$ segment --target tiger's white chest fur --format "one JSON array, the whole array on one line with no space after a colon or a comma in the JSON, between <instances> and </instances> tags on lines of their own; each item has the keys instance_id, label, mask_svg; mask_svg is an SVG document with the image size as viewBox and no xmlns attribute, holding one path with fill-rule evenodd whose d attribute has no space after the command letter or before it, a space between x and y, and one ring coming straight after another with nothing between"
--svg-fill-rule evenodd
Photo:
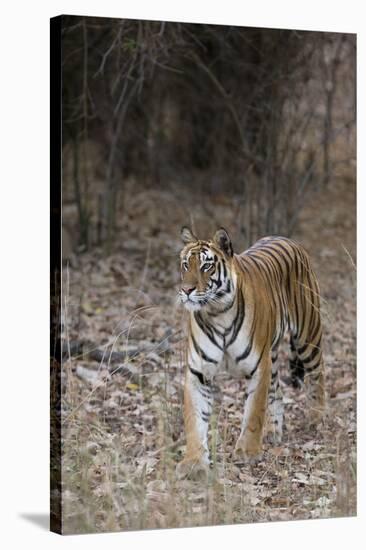
<instances>
[{"instance_id":1,"label":"tiger's white chest fur","mask_svg":"<svg viewBox=\"0 0 366 550\"><path fill-rule=\"evenodd\" d=\"M238 331L235 322L232 309L226 313L215 316L209 315L203 317L199 314L193 314L194 321L191 326L195 328L193 334L202 354L194 350L196 356L200 363L201 371L205 377L211 379L221 372L226 371L235 377L249 376L253 371L258 361L258 352L250 347L251 318L247 315L243 314L243 319Z\"/></svg>"}]
</instances>

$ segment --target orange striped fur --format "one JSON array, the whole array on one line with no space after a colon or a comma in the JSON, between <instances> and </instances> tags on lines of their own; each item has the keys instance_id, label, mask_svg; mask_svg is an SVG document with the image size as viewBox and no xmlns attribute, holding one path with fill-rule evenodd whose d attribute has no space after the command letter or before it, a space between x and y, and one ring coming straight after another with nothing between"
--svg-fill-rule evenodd
<instances>
[{"instance_id":1,"label":"orange striped fur","mask_svg":"<svg viewBox=\"0 0 366 550\"><path fill-rule=\"evenodd\" d=\"M185 226L182 231L184 247L181 253L181 301L189 312L189 323L184 398L184 416L187 445L185 458L178 466L178 476L195 475L207 472L210 462L208 446L208 427L212 404L211 382L220 369L226 368L235 375L246 378L245 405L241 431L233 455L249 460L260 456L265 425L269 437L277 444L281 441L284 409L276 359L279 343L288 330L291 344L290 367L291 379L294 386L305 386L313 419L317 421L321 418L324 405L324 368L322 352L322 329L320 313L319 287L307 254L303 247L294 241L283 237L264 237L240 255L234 254L230 237L224 229L218 230L212 240L200 240Z\"/></svg>"}]
</instances>

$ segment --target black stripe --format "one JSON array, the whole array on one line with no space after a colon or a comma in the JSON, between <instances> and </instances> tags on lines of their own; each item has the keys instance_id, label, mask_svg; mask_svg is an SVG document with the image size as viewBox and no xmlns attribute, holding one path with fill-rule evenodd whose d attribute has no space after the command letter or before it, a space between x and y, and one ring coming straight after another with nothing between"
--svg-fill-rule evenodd
<instances>
[{"instance_id":1,"label":"black stripe","mask_svg":"<svg viewBox=\"0 0 366 550\"><path fill-rule=\"evenodd\" d=\"M261 251L250 253L250 257L260 261L263 266L264 269L265 267L265 271L271 278L274 274L278 274L272 262L268 256L266 258L266 252L268 251L261 250ZM281 272L282 274L282 270L281 268Z\"/></svg>"},{"instance_id":2,"label":"black stripe","mask_svg":"<svg viewBox=\"0 0 366 550\"><path fill-rule=\"evenodd\" d=\"M306 328L310 326L310 319L308 324L307 322L306 324L307 310L307 302L305 301L302 305L301 319L302 323L301 331L298 334L298 340L300 341L302 340L305 333L307 331L309 338L310 336L308 329Z\"/></svg>"},{"instance_id":3,"label":"black stripe","mask_svg":"<svg viewBox=\"0 0 366 550\"><path fill-rule=\"evenodd\" d=\"M216 311L211 312L207 312L210 317L214 317L226 312L230 310L233 305L235 301L235 297L224 309ZM221 336L223 336L223 334L214 327L212 326L213 331ZM231 327L230 327L224 331L227 335L231 330Z\"/></svg>"},{"instance_id":4,"label":"black stripe","mask_svg":"<svg viewBox=\"0 0 366 550\"><path fill-rule=\"evenodd\" d=\"M291 276L290 278L291 270L291 264L293 264L293 260L287 249L279 242L275 242L275 246L272 247L272 250L275 250L277 254L278 253L285 263L287 268L288 273L287 286L288 295L290 298L291 294ZM280 248L282 252L279 251L277 247L279 247Z\"/></svg>"},{"instance_id":5,"label":"black stripe","mask_svg":"<svg viewBox=\"0 0 366 550\"><path fill-rule=\"evenodd\" d=\"M314 318L316 314L316 310L314 304L314 295L313 297L314 292L312 288L312 282L310 278L306 277L307 281L306 281L310 291L310 306L308 302L307 300L306 304L308 309L310 307L310 318L308 324L308 337L310 338L314 338L316 334L311 334L310 331L310 327L313 328L314 322Z\"/></svg>"},{"instance_id":6,"label":"black stripe","mask_svg":"<svg viewBox=\"0 0 366 550\"><path fill-rule=\"evenodd\" d=\"M194 317L199 327L202 331L209 339L213 344L221 350L223 349L221 345L217 342L214 336L212 329L206 324L204 322L199 312L194 312Z\"/></svg>"},{"instance_id":7,"label":"black stripe","mask_svg":"<svg viewBox=\"0 0 366 550\"><path fill-rule=\"evenodd\" d=\"M299 312L298 294L300 294L299 300L302 302L302 294L302 290L299 283L299 274L298 259L295 255L295 274L294 293L294 297L295 319L295 335L297 339L302 331L302 327L299 326L300 315Z\"/></svg>"},{"instance_id":8,"label":"black stripe","mask_svg":"<svg viewBox=\"0 0 366 550\"><path fill-rule=\"evenodd\" d=\"M214 279L213 277L212 281L216 284L217 288L217 289L221 287L222 283L221 280L217 279ZM220 293L218 293L219 296L219 294L223 295L224 293L222 292Z\"/></svg>"},{"instance_id":9,"label":"black stripe","mask_svg":"<svg viewBox=\"0 0 366 550\"><path fill-rule=\"evenodd\" d=\"M290 342L290 346L291 352L295 352L296 350L294 339L292 334L291 333Z\"/></svg>"},{"instance_id":10,"label":"black stripe","mask_svg":"<svg viewBox=\"0 0 366 550\"><path fill-rule=\"evenodd\" d=\"M279 286L279 301L281 305L281 319L286 309L281 289L281 282L283 278L284 273L283 266L279 260L279 256L283 260L286 266L287 270L287 285L288 295L290 295L289 290L290 292L290 276L289 278L290 273L289 266L286 260L283 256L278 250L274 250L273 248L268 248L266 245L263 249L264 254L268 254L272 259L274 263L274 271L276 275Z\"/></svg>"},{"instance_id":11,"label":"black stripe","mask_svg":"<svg viewBox=\"0 0 366 550\"><path fill-rule=\"evenodd\" d=\"M206 384L207 385L201 386L200 385L199 390L202 396L209 402L211 402L212 399L211 386L208 381Z\"/></svg>"},{"instance_id":12,"label":"black stripe","mask_svg":"<svg viewBox=\"0 0 366 550\"><path fill-rule=\"evenodd\" d=\"M273 247L274 249L278 247L283 251L285 255L292 264L293 260L293 259L290 254L288 249L280 243L281 242L276 241Z\"/></svg>"},{"instance_id":13,"label":"black stripe","mask_svg":"<svg viewBox=\"0 0 366 550\"><path fill-rule=\"evenodd\" d=\"M246 348L242 354L236 358L236 362L240 362L241 360L246 359L249 355L251 351L253 342L253 340L251 339L248 344Z\"/></svg>"},{"instance_id":14,"label":"black stripe","mask_svg":"<svg viewBox=\"0 0 366 550\"><path fill-rule=\"evenodd\" d=\"M226 347L229 347L235 340L243 323L243 322L245 315L245 305L243 295L241 290L239 288L238 297L238 307L236 316L233 323L233 333Z\"/></svg>"},{"instance_id":15,"label":"black stripe","mask_svg":"<svg viewBox=\"0 0 366 550\"><path fill-rule=\"evenodd\" d=\"M218 270L218 280L219 278L221 282L221 264L219 263L217 264Z\"/></svg>"},{"instance_id":16,"label":"black stripe","mask_svg":"<svg viewBox=\"0 0 366 550\"><path fill-rule=\"evenodd\" d=\"M192 334L191 333L191 338L196 351L199 356L206 361L210 363L216 364L219 362L216 360L212 359L208 356L206 354L198 345L194 338Z\"/></svg>"},{"instance_id":17,"label":"black stripe","mask_svg":"<svg viewBox=\"0 0 366 550\"><path fill-rule=\"evenodd\" d=\"M264 247L264 251L275 261L280 268L282 274L282 266L279 261L280 257L284 262L286 266L288 274L290 274L290 267L286 257L285 258L284 254L277 250L276 250L272 247L266 247L268 246ZM278 254L278 256L275 255Z\"/></svg>"},{"instance_id":18,"label":"black stripe","mask_svg":"<svg viewBox=\"0 0 366 550\"><path fill-rule=\"evenodd\" d=\"M321 328L321 318L319 313L317 316L317 322L315 327L313 326L312 325L311 332L311 337L314 338L315 338Z\"/></svg>"},{"instance_id":19,"label":"black stripe","mask_svg":"<svg viewBox=\"0 0 366 550\"><path fill-rule=\"evenodd\" d=\"M277 348L280 341L283 337L284 331L282 328L282 321L281 324L281 329L278 333L275 333L273 340L272 338L271 347L272 349L276 349Z\"/></svg>"},{"instance_id":20,"label":"black stripe","mask_svg":"<svg viewBox=\"0 0 366 550\"><path fill-rule=\"evenodd\" d=\"M307 349L309 345L309 344L307 341L302 347L297 350L297 354L300 356L304 354L304 353Z\"/></svg>"},{"instance_id":21,"label":"black stripe","mask_svg":"<svg viewBox=\"0 0 366 550\"><path fill-rule=\"evenodd\" d=\"M252 261L257 269L262 273L263 273L263 268L266 268L267 266L268 265L264 262L263 258L259 257L254 253L252 252L248 254L249 257ZM267 271L267 269L264 270Z\"/></svg>"},{"instance_id":22,"label":"black stripe","mask_svg":"<svg viewBox=\"0 0 366 550\"><path fill-rule=\"evenodd\" d=\"M259 360L257 363L250 373L250 377L252 377L255 373L258 367L259 363Z\"/></svg>"},{"instance_id":23,"label":"black stripe","mask_svg":"<svg viewBox=\"0 0 366 550\"><path fill-rule=\"evenodd\" d=\"M313 349L309 356L304 359L300 359L303 364L305 365L309 363L314 360L317 355L321 351L319 347L320 342L320 338L317 345L317 346L313 348Z\"/></svg>"},{"instance_id":24,"label":"black stripe","mask_svg":"<svg viewBox=\"0 0 366 550\"><path fill-rule=\"evenodd\" d=\"M200 372L196 370L189 366L189 368L192 374L194 374L199 380L202 385L210 385L210 383L204 375Z\"/></svg>"},{"instance_id":25,"label":"black stripe","mask_svg":"<svg viewBox=\"0 0 366 550\"><path fill-rule=\"evenodd\" d=\"M221 277L221 266L219 262L218 264L218 272L217 279L214 279L212 276L212 281L216 283L218 289L219 288L220 288L222 284Z\"/></svg>"},{"instance_id":26,"label":"black stripe","mask_svg":"<svg viewBox=\"0 0 366 550\"><path fill-rule=\"evenodd\" d=\"M274 267L271 262L266 262L266 258L260 257L252 253L248 255L260 273L267 283L271 283L273 279L273 275ZM276 298L277 293L275 291L272 284L267 284L267 292L271 293L272 301L276 306L277 301Z\"/></svg>"},{"instance_id":27,"label":"black stripe","mask_svg":"<svg viewBox=\"0 0 366 550\"><path fill-rule=\"evenodd\" d=\"M305 373L305 375L311 373L315 370L320 367L320 362L319 362L314 365L310 367L306 368ZM318 374L320 374L320 369L319 372Z\"/></svg>"},{"instance_id":28,"label":"black stripe","mask_svg":"<svg viewBox=\"0 0 366 550\"><path fill-rule=\"evenodd\" d=\"M305 342L305 343L302 347L297 350L297 354L300 356L304 354L311 343L309 342ZM313 336L315 336L317 335L320 328L320 316L318 316L316 327L316 328L315 332L313 329ZM319 347L321 340L322 336L320 334L320 336L318 339L318 344L317 344Z\"/></svg>"},{"instance_id":29,"label":"black stripe","mask_svg":"<svg viewBox=\"0 0 366 550\"><path fill-rule=\"evenodd\" d=\"M266 346L264 346L261 353L255 366L251 372L250 373L251 376L253 376L257 369L262 359L264 351Z\"/></svg>"}]
</instances>

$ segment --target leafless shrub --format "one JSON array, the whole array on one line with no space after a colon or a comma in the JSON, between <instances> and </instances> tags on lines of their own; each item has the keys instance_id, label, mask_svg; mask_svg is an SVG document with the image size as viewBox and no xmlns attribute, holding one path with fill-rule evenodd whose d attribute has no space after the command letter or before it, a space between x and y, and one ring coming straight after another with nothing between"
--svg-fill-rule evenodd
<instances>
[{"instance_id":1,"label":"leafless shrub","mask_svg":"<svg viewBox=\"0 0 366 550\"><path fill-rule=\"evenodd\" d=\"M85 248L91 243L105 243L108 251L114 238L118 218L123 212L123 195L127 180L133 177L146 187L157 186L175 191L180 185L204 199L206 193L228 194L238 199L237 229L246 245L265 233L292 234L307 190L330 182L338 165L351 167L354 160L355 97L355 36L345 34L248 28L200 24L189 24L94 18L65 17L63 23L63 77L64 145L72 144L74 200L77 204L80 242ZM98 164L93 166L93 155L89 148L90 142L97 143L101 154ZM95 180L101 181L99 187L95 189Z\"/></svg>"}]
</instances>

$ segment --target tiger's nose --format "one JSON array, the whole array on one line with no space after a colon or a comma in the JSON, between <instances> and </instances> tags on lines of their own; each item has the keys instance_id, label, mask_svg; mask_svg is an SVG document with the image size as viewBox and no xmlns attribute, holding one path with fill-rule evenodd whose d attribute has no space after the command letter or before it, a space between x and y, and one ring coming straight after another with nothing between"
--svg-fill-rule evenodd
<instances>
[{"instance_id":1,"label":"tiger's nose","mask_svg":"<svg viewBox=\"0 0 366 550\"><path fill-rule=\"evenodd\" d=\"M196 287L191 287L183 286L182 289L186 294L187 296L196 289L194 288Z\"/></svg>"}]
</instances>

